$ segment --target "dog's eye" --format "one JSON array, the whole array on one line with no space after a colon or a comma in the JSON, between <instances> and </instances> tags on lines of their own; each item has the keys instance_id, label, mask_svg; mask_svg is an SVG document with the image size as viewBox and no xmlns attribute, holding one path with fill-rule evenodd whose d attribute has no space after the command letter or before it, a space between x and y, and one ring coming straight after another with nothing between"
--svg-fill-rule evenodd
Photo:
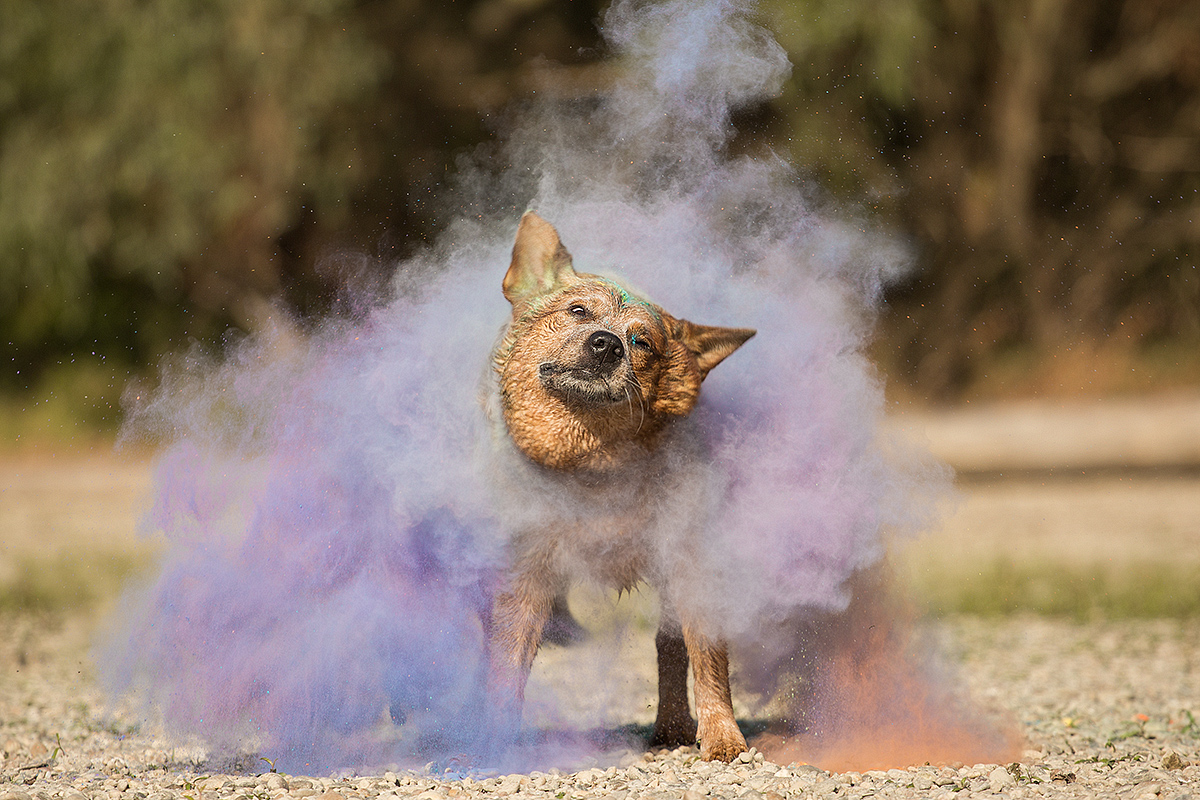
<instances>
[{"instance_id":1,"label":"dog's eye","mask_svg":"<svg viewBox=\"0 0 1200 800\"><path fill-rule=\"evenodd\" d=\"M573 315L581 318L585 318L590 315L588 311L583 305L576 304L569 307L568 311Z\"/></svg>"},{"instance_id":2,"label":"dog's eye","mask_svg":"<svg viewBox=\"0 0 1200 800\"><path fill-rule=\"evenodd\" d=\"M630 337L630 345L650 353L655 352L652 344L648 337L643 336L633 333Z\"/></svg>"}]
</instances>

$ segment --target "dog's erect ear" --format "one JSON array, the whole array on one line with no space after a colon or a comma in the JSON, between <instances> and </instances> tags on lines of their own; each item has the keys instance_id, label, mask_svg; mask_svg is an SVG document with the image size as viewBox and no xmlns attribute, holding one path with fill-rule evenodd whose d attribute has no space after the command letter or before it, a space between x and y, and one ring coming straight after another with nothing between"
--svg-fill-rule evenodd
<instances>
[{"instance_id":1,"label":"dog's erect ear","mask_svg":"<svg viewBox=\"0 0 1200 800\"><path fill-rule=\"evenodd\" d=\"M575 275L570 254L562 243L554 227L532 211L526 211L519 224L516 235L511 263L502 284L504 296L514 305L554 290L564 285Z\"/></svg>"},{"instance_id":2,"label":"dog's erect ear","mask_svg":"<svg viewBox=\"0 0 1200 800\"><path fill-rule=\"evenodd\" d=\"M685 320L679 320L678 338L682 341L685 347L695 355L702 380L709 371L756 334L753 329L719 327L698 325Z\"/></svg>"}]
</instances>

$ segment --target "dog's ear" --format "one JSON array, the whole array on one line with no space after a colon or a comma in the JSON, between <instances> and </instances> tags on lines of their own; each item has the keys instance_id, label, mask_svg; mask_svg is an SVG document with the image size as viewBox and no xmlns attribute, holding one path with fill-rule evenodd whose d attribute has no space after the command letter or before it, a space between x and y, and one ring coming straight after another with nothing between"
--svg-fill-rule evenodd
<instances>
[{"instance_id":1,"label":"dog's ear","mask_svg":"<svg viewBox=\"0 0 1200 800\"><path fill-rule=\"evenodd\" d=\"M685 347L695 355L701 378L707 377L708 372L757 333L752 329L705 326L692 323L686 320L679 320L678 337Z\"/></svg>"},{"instance_id":2,"label":"dog's ear","mask_svg":"<svg viewBox=\"0 0 1200 800\"><path fill-rule=\"evenodd\" d=\"M554 227L532 211L526 211L522 217L517 230L511 263L502 283L504 296L514 305L557 289L569 282L575 275L570 254L562 243Z\"/></svg>"}]
</instances>

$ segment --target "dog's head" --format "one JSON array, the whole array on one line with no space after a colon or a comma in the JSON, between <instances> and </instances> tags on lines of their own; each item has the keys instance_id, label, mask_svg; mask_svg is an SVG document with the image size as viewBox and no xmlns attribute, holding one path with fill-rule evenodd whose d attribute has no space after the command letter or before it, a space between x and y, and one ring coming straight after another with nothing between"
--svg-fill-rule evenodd
<instances>
[{"instance_id":1,"label":"dog's head","mask_svg":"<svg viewBox=\"0 0 1200 800\"><path fill-rule=\"evenodd\" d=\"M513 319L495 356L505 423L516 445L535 462L557 469L603 469L619 466L624 460L652 447L667 421L689 414L698 400L701 382L709 371L756 333L752 330L703 326L676 318L607 278L574 272L571 257L552 226L533 212L525 213L518 228L511 264L503 282L504 295L513 305Z\"/></svg>"}]
</instances>

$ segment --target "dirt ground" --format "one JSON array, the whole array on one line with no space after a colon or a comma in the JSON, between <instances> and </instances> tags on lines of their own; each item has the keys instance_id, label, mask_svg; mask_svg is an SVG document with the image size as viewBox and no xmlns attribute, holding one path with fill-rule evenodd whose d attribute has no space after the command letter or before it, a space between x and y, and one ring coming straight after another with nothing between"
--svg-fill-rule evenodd
<instances>
[{"instance_id":1,"label":"dirt ground","mask_svg":"<svg viewBox=\"0 0 1200 800\"><path fill-rule=\"evenodd\" d=\"M397 795L432 800L488 794L515 794L532 798L635 797L673 798L880 797L1062 796L1183 797L1200 795L1200 631L1194 618L1085 621L1027 616L951 616L928 624L981 707L1015 721L1025 744L1017 764L916 766L909 770L824 772L761 759L711 771L686 749L647 760L632 752L599 769L574 773L474 780L405 772L314 780L206 772L199 763L184 764L164 755L175 745L149 729L127 736L105 716L87 664L87 627L126 574L148 564L154 547L137 535L138 519L149 499L150 464L101 452L0 458L0 593L10 598L0 635L0 800L212 800L319 796L323 800ZM997 562L1038 565L1052 572L1095 567L1119 573L1134 565L1151 568L1150 575L1200 574L1200 397L1173 397L1150 403L1079 407L1004 407L945 414L903 414L892 419L893 429L919 437L960 471L958 505L940 529L896 549L900 575L918 588L973 582ZM597 699L615 719L642 723L653 690L652 647L644 641L630 671L635 684L624 700ZM543 658L536 681L570 681L575 650L558 651ZM14 605L30 600L68 610L52 630Z\"/></svg>"},{"instance_id":2,"label":"dirt ground","mask_svg":"<svg viewBox=\"0 0 1200 800\"><path fill-rule=\"evenodd\" d=\"M893 430L923 444L957 471L959 495L943 526L897 548L896 568L912 588L943 606L962 607L960 587L981 576L993 581L1017 574L1026 577L1009 588L1050 593L1054 580L1105 583L1104 589L1133 595L1164 591L1152 584L1160 581L1193 582L1200 580L1200 395L1177 394L1153 400L1117 400L1078 404L1028 403L896 415L889 420ZM1195 603L1194 591L1184 598L1159 597L1163 608L1179 609ZM1040 605L1029 598L1015 599L1011 605ZM1138 597L1126 597L1127 604L1138 605Z\"/></svg>"}]
</instances>

